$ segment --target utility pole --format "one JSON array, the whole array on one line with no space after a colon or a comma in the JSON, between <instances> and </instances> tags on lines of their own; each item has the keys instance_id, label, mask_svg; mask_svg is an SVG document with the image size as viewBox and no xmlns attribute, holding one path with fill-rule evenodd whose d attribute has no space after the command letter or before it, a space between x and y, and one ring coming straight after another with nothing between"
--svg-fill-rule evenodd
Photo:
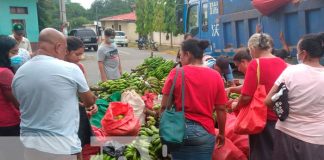
<instances>
[{"instance_id":1,"label":"utility pole","mask_svg":"<svg viewBox=\"0 0 324 160\"><path fill-rule=\"evenodd\" d=\"M65 0L59 0L60 14L60 19L62 23L61 28L61 29L63 33L63 34L67 35L68 34L67 31L68 24L66 16L66 13Z\"/></svg>"}]
</instances>

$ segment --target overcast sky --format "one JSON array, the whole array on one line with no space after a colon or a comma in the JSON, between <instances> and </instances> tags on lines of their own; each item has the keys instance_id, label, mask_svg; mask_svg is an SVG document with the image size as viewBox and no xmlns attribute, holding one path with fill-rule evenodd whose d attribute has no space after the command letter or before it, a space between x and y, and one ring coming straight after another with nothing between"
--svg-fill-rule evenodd
<instances>
[{"instance_id":1,"label":"overcast sky","mask_svg":"<svg viewBox=\"0 0 324 160\"><path fill-rule=\"evenodd\" d=\"M76 2L81 4L84 8L89 9L90 8L92 3L94 0L71 0L72 2Z\"/></svg>"}]
</instances>

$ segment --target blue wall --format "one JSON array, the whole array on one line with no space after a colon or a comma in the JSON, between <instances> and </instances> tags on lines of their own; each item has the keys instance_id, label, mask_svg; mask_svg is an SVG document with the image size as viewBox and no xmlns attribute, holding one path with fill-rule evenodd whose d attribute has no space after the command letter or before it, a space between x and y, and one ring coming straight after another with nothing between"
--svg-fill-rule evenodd
<instances>
[{"instance_id":1,"label":"blue wall","mask_svg":"<svg viewBox=\"0 0 324 160\"><path fill-rule=\"evenodd\" d=\"M38 24L37 6L36 5L37 0L1 0L0 3L0 20L1 18L0 25L0 34L8 35L12 34L12 20L15 19L21 19L25 20L26 26L25 26L27 37L31 42L38 42L39 29ZM21 7L28 7L28 14L11 14L10 11L10 6Z\"/></svg>"}]
</instances>

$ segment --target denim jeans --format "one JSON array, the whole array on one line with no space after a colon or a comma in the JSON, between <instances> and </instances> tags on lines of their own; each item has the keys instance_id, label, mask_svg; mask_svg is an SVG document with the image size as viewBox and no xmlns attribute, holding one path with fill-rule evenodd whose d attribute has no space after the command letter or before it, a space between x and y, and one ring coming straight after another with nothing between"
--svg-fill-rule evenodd
<instances>
[{"instance_id":1,"label":"denim jeans","mask_svg":"<svg viewBox=\"0 0 324 160\"><path fill-rule=\"evenodd\" d=\"M215 136L208 133L200 124L193 121L187 120L186 121L186 130L183 145L176 147L178 148L174 148L169 152L171 152L172 158L174 160L211 160L214 148L216 138Z\"/></svg>"}]
</instances>

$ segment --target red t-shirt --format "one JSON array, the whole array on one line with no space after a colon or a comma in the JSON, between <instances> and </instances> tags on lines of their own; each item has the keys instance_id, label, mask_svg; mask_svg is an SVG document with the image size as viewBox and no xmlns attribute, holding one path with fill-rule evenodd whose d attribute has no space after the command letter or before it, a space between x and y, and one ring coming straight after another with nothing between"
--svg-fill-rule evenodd
<instances>
[{"instance_id":1,"label":"red t-shirt","mask_svg":"<svg viewBox=\"0 0 324 160\"><path fill-rule=\"evenodd\" d=\"M83 73L83 74L87 74L86 73L85 69L82 63L76 63L79 67Z\"/></svg>"},{"instance_id":2,"label":"red t-shirt","mask_svg":"<svg viewBox=\"0 0 324 160\"><path fill-rule=\"evenodd\" d=\"M9 101L5 98L4 93L5 92L11 92L11 85L14 75L12 71L7 68L0 67L0 127L5 127L18 125L20 122L20 114L18 109L16 109L12 102Z\"/></svg>"},{"instance_id":3,"label":"red t-shirt","mask_svg":"<svg viewBox=\"0 0 324 160\"><path fill-rule=\"evenodd\" d=\"M219 73L216 71L206 67L188 66L184 66L183 68L185 76L185 118L194 121L200 124L205 128L208 133L215 135L213 113L215 105L225 105L227 101L227 98L224 87L224 84ZM181 110L181 72L179 72L178 75L174 91L175 104L178 111ZM173 80L177 69L173 69L166 80L162 93L169 96Z\"/></svg>"},{"instance_id":4,"label":"red t-shirt","mask_svg":"<svg viewBox=\"0 0 324 160\"><path fill-rule=\"evenodd\" d=\"M287 64L281 59L276 57L274 58L261 58L259 59L260 69L260 84L265 85L266 92L269 93L274 84L274 83L287 66ZM252 60L248 66L242 90L242 94L245 95L253 97L255 90L256 92L257 84L257 62L256 60ZM278 119L276 115L272 110L268 108L267 119L270 120L276 120Z\"/></svg>"}]
</instances>

